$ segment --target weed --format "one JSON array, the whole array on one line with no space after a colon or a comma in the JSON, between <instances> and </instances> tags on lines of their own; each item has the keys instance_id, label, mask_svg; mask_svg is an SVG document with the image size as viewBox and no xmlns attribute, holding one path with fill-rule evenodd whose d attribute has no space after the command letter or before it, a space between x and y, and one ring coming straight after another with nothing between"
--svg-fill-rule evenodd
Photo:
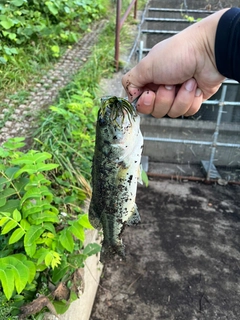
<instances>
[{"instance_id":1,"label":"weed","mask_svg":"<svg viewBox=\"0 0 240 320\"><path fill-rule=\"evenodd\" d=\"M38 290L43 290L42 284L49 282L56 284L68 281L76 269L83 267L87 257L98 252L101 247L97 244L90 244L83 248L85 237L84 229L92 229L87 216L81 209L81 205L88 195L88 184L80 173L76 174L69 161L64 167L52 162L50 153L30 150L25 153L18 150L24 146L23 138L13 138L6 142L0 150L0 190L1 194L0 205L0 225L1 229L0 240L1 253L0 258L0 280L5 299L6 308L10 299L14 299L13 307L32 299Z\"/></svg>"}]
</instances>

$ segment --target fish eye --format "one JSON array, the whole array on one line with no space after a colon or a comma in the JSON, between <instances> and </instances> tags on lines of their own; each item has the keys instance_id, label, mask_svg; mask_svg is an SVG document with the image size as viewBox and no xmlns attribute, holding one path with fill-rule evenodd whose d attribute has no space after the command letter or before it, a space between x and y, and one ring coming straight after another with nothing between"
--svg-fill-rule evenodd
<instances>
[{"instance_id":1,"label":"fish eye","mask_svg":"<svg viewBox=\"0 0 240 320\"><path fill-rule=\"evenodd\" d=\"M105 126L107 123L105 119L103 118L99 118L98 122L101 127Z\"/></svg>"}]
</instances>

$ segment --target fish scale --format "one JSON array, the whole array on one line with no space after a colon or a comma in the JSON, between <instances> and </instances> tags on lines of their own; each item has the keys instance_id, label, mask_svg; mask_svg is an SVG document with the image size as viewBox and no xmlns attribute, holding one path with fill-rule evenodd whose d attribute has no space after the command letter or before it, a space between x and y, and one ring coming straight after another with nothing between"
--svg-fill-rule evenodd
<instances>
[{"instance_id":1,"label":"fish scale","mask_svg":"<svg viewBox=\"0 0 240 320\"><path fill-rule=\"evenodd\" d=\"M138 115L134 106L125 99L116 97L108 97L102 99L102 104L98 114L96 129L96 133L95 150L93 159L92 174L92 197L89 210L89 220L96 229L103 230L103 241L100 261L104 262L109 261L116 253L123 258L125 257L125 248L122 242L121 235L126 225L136 224L141 220L135 202L137 187L137 183L141 175L140 163L143 144L143 138L140 129L140 116Z\"/></svg>"}]
</instances>

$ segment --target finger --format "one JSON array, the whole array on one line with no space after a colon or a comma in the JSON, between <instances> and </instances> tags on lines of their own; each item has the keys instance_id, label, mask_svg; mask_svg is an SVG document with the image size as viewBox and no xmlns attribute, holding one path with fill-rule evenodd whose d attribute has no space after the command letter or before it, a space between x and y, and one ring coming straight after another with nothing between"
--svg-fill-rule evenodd
<instances>
[{"instance_id":1,"label":"finger","mask_svg":"<svg viewBox=\"0 0 240 320\"><path fill-rule=\"evenodd\" d=\"M155 99L155 92L151 91L152 90L148 90L143 92L137 103L137 105L136 107L139 112L145 114L151 114L153 111Z\"/></svg>"},{"instance_id":2,"label":"finger","mask_svg":"<svg viewBox=\"0 0 240 320\"><path fill-rule=\"evenodd\" d=\"M195 96L195 92L197 87L197 83L195 79L191 78L182 85L179 90L171 107L168 113L170 117L174 118L178 117L187 113L190 108L193 104Z\"/></svg>"},{"instance_id":3,"label":"finger","mask_svg":"<svg viewBox=\"0 0 240 320\"><path fill-rule=\"evenodd\" d=\"M157 91L155 99L154 108L152 114L155 118L160 118L166 115L169 111L170 110L175 98L175 86L164 86L160 85Z\"/></svg>"},{"instance_id":4,"label":"finger","mask_svg":"<svg viewBox=\"0 0 240 320\"><path fill-rule=\"evenodd\" d=\"M184 115L184 116L188 117L186 116L191 116L198 112L198 111L200 108L203 101L203 91L202 93L201 89L197 88L196 90L194 99L192 104L188 110Z\"/></svg>"},{"instance_id":5,"label":"finger","mask_svg":"<svg viewBox=\"0 0 240 320\"><path fill-rule=\"evenodd\" d=\"M150 59L146 59L146 57L145 57L134 67L122 77L122 84L128 96L129 101L131 102L136 98L144 91L146 90L146 85L151 83L152 81L152 70L151 65L152 67L152 62Z\"/></svg>"},{"instance_id":6,"label":"finger","mask_svg":"<svg viewBox=\"0 0 240 320\"><path fill-rule=\"evenodd\" d=\"M128 100L131 102L141 95L144 89L143 88L139 88L135 86L132 84L131 84L125 89L128 97Z\"/></svg>"}]
</instances>

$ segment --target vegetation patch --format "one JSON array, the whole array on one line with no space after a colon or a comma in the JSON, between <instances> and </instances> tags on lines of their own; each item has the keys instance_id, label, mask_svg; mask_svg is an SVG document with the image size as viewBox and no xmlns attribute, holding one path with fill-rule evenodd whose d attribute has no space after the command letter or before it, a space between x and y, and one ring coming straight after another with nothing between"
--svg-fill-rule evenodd
<instances>
[{"instance_id":1,"label":"vegetation patch","mask_svg":"<svg viewBox=\"0 0 240 320\"><path fill-rule=\"evenodd\" d=\"M99 82L101 78L111 76L115 70L114 53L114 42L115 20L113 15L99 39L98 44L92 48L92 53L80 71L59 95L59 99L50 108L39 115L38 128L33 134L30 143L19 137L8 140L0 149L0 244L1 248L0 261L0 318L11 320L22 318L41 320L44 310L48 309L53 313L59 314L66 311L70 302L79 296L79 288L83 289L82 270L86 258L99 252L100 246L95 243L84 246L85 230L91 228L86 211L88 201L91 195L90 176L95 134L95 123L99 102ZM13 88L27 96L28 90L22 90L22 84L28 81L29 77L47 67L48 63L62 55L64 44L66 48L75 38L64 39L60 32L29 34L22 43L18 42L18 25L15 21L28 14L22 13L17 16L17 11L28 10L34 6L41 6L41 15L49 21L45 31L53 24L56 31L63 21L66 25L61 32L76 32L87 29L90 22L103 15L107 7L102 8L103 1L98 1L98 7L91 1L80 1L89 6L89 10L84 11L80 26L80 16L73 16L72 22L68 24L69 15L62 13L64 1L48 1L40 5L39 1L14 0L6 2L0 9L8 18L4 20L1 14L0 23L6 32L16 33L16 37L5 33L3 42L11 48L16 48L17 53L8 54L2 49L1 54L1 72L3 76L3 85L10 93ZM126 26L122 30L125 41L132 42ZM77 3L79 1L67 1L68 5ZM17 99L22 96L15 93ZM45 57L45 46L48 51ZM22 316L18 316L21 309ZM90 8L93 12L89 13Z\"/></svg>"},{"instance_id":2,"label":"vegetation patch","mask_svg":"<svg viewBox=\"0 0 240 320\"><path fill-rule=\"evenodd\" d=\"M26 301L30 301L36 297L36 293L44 295L57 313L65 312L69 304L65 301L72 301L77 298L77 286L73 279L76 271L84 266L84 261L90 256L97 253L101 248L97 243L89 244L84 247L85 229L93 229L88 220L88 216L81 207L84 201L89 195L85 179L79 174L74 178L78 180L78 188L74 180L71 186L68 174L58 165L51 161L51 154L30 149L26 154L18 149L24 146L23 138L14 138L6 142L0 150L0 168L1 172L0 183L1 198L0 203L1 250L0 261L0 275L1 287L5 297L0 298L7 304L6 312L10 312L7 316L18 313L19 307L25 315L29 315L25 307L21 307ZM57 293L59 286L64 286L65 294L60 297ZM35 313L40 309L31 310L30 314ZM55 304L55 300L66 300L61 303L59 301ZM50 292L49 287L54 289ZM7 302L11 299L12 303Z\"/></svg>"}]
</instances>

